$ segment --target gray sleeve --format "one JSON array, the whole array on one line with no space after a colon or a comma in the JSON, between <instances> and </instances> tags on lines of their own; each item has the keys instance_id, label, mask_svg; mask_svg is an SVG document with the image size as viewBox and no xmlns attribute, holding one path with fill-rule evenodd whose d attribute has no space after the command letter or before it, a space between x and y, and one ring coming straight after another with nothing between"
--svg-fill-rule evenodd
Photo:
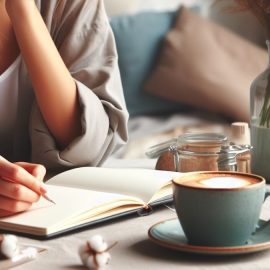
<instances>
[{"instance_id":1,"label":"gray sleeve","mask_svg":"<svg viewBox=\"0 0 270 270\"><path fill-rule=\"evenodd\" d=\"M32 162L42 163L48 168L57 168L81 166L98 166L106 159L111 152L127 141L127 125L128 115L125 104L117 61L117 56L114 39L101 1L95 1L70 1L67 7L65 7L65 14L59 23L62 26L58 30L59 35L56 35L55 42L64 61L76 82L81 112L81 135L72 141L65 149L61 150L58 148L55 140L49 130L36 103L33 106L31 117L30 131L32 146ZM88 2L92 4L97 3L96 9L87 7ZM85 23L86 14L89 18ZM75 6L74 2L79 4ZM69 21L74 20L72 24Z\"/></svg>"}]
</instances>

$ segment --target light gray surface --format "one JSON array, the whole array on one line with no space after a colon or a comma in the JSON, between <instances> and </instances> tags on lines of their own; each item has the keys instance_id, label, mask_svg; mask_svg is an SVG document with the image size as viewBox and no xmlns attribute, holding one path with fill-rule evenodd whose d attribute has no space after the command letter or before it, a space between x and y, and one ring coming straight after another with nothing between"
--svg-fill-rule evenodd
<instances>
[{"instance_id":1,"label":"light gray surface","mask_svg":"<svg viewBox=\"0 0 270 270\"><path fill-rule=\"evenodd\" d=\"M23 242L47 247L47 251L40 254L35 260L14 268L20 270L42 270L85 269L81 263L78 254L78 249L87 239L96 234L101 234L108 243L112 243L118 240L118 244L110 251L112 259L106 269L163 269L200 270L218 269L225 270L265 270L270 269L270 249L265 251L248 255L216 257L214 256L202 256L179 252L161 247L151 242L148 238L148 229L153 225L163 220L176 218L176 213L163 206L148 216L140 217L134 216L121 219L99 225L80 232L57 238L50 240L41 241L20 237L20 242ZM104 164L108 167L137 167L152 168L154 160L128 160L130 161L110 159ZM267 200L262 212L262 216L267 220L270 216L270 200Z\"/></svg>"},{"instance_id":2,"label":"light gray surface","mask_svg":"<svg viewBox=\"0 0 270 270\"><path fill-rule=\"evenodd\" d=\"M148 229L153 225L163 220L176 218L176 214L165 206L162 206L151 215L142 217L132 216L99 225L80 232L57 238L51 240L39 241L21 237L19 242L23 242L47 247L47 251L39 255L37 259L15 268L22 270L36 270L85 269L80 262L78 254L78 249L80 245L84 243L86 239L96 234L101 234L108 243L112 243L118 240L118 244L110 251L112 258L110 263L106 269L167 269L200 270L216 269L241 270L265 270L270 269L270 250L258 253L248 255L219 257L207 256L201 256L175 251L161 247L151 242L148 238ZM106 163L107 167L137 167L152 168L154 160L129 160L129 161L113 159L109 159ZM262 217L267 220L270 216L270 200L267 200L263 208Z\"/></svg>"},{"instance_id":3,"label":"light gray surface","mask_svg":"<svg viewBox=\"0 0 270 270\"><path fill-rule=\"evenodd\" d=\"M32 240L20 237L20 241L37 244L48 247L48 251L39 255L37 259L15 268L19 270L35 270L82 269L86 269L83 268L78 255L78 247L88 238L95 234L101 234L107 242L112 243L118 240L118 244L110 251L112 257L111 261L106 269L184 269L205 270L212 269L263 270L270 269L270 250L265 251L248 255L219 257L194 255L171 250L159 246L149 241L147 232L150 226L162 220L176 217L175 213L164 206L149 216L139 217L132 217L119 220L112 223L108 223L77 233L67 236L45 241Z\"/></svg>"}]
</instances>

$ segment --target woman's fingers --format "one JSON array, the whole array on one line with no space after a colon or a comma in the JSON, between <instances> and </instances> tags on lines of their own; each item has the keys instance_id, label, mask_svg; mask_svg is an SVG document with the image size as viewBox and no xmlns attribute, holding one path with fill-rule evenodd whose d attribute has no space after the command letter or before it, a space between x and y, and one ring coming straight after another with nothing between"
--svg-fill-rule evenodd
<instances>
[{"instance_id":1,"label":"woman's fingers","mask_svg":"<svg viewBox=\"0 0 270 270\"><path fill-rule=\"evenodd\" d=\"M0 209L0 217L5 217L9 216L14 215L14 214L15 213L4 210Z\"/></svg>"},{"instance_id":2,"label":"woman's fingers","mask_svg":"<svg viewBox=\"0 0 270 270\"><path fill-rule=\"evenodd\" d=\"M17 162L14 164L16 164L23 168L39 180L42 181L43 181L44 178L46 173L46 169L43 165L39 164L36 164L24 162Z\"/></svg>"},{"instance_id":3,"label":"woman's fingers","mask_svg":"<svg viewBox=\"0 0 270 270\"><path fill-rule=\"evenodd\" d=\"M3 211L3 213L15 213L22 212L30 208L32 204L27 202L14 200L13 199L1 196L0 195L0 199L1 211Z\"/></svg>"},{"instance_id":4,"label":"woman's fingers","mask_svg":"<svg viewBox=\"0 0 270 270\"><path fill-rule=\"evenodd\" d=\"M38 194L42 193L42 188L41 190L42 183L34 176L22 167L14 163L12 163L2 158L0 158L0 179L6 180L12 182L23 185L23 186L27 187Z\"/></svg>"},{"instance_id":5,"label":"woman's fingers","mask_svg":"<svg viewBox=\"0 0 270 270\"><path fill-rule=\"evenodd\" d=\"M24 211L30 208L33 203L39 200L40 196L46 192L45 188L42 181L46 173L46 169L42 165L23 162L13 163L10 162L1 156L0 157L0 216L8 216L20 212Z\"/></svg>"},{"instance_id":6,"label":"woman's fingers","mask_svg":"<svg viewBox=\"0 0 270 270\"><path fill-rule=\"evenodd\" d=\"M8 198L29 203L37 202L39 200L40 196L40 195L26 187L22 185L16 183L3 180L0 179L0 196L8 197ZM1 207L2 209L2 205L0 203Z\"/></svg>"}]
</instances>

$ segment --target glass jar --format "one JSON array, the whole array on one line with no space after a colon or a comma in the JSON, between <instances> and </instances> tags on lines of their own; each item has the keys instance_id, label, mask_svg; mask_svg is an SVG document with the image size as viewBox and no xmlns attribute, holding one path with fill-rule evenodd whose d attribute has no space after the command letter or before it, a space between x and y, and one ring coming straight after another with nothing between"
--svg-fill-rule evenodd
<instances>
[{"instance_id":1,"label":"glass jar","mask_svg":"<svg viewBox=\"0 0 270 270\"><path fill-rule=\"evenodd\" d=\"M177 142L177 146L175 150L175 155L177 155L177 162L175 162L176 170L181 172L200 171L218 171L218 160L219 156L218 154L220 151L222 146L226 145L227 141L227 137L219 134L209 133L202 134L186 134L179 136Z\"/></svg>"},{"instance_id":2,"label":"glass jar","mask_svg":"<svg viewBox=\"0 0 270 270\"><path fill-rule=\"evenodd\" d=\"M251 85L250 100L250 110L251 116L250 120L251 138L251 144L253 148L251 155L251 169L253 173L263 176L269 183L270 179L270 167L269 163L270 157L270 65L253 81ZM268 51L268 56L270 53L270 42L268 39L267 43Z\"/></svg>"},{"instance_id":3,"label":"glass jar","mask_svg":"<svg viewBox=\"0 0 270 270\"><path fill-rule=\"evenodd\" d=\"M229 143L226 136L219 134L211 133L193 134L187 133L160 144L154 146L148 149L146 155L151 158L157 158L156 169L182 172L203 171L229 171L250 172L250 145L238 145Z\"/></svg>"}]
</instances>

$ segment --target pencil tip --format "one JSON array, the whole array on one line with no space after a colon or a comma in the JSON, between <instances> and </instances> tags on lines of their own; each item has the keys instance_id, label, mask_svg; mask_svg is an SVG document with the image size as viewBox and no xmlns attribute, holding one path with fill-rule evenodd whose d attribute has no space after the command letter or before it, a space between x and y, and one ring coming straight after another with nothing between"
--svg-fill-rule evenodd
<instances>
[{"instance_id":1,"label":"pencil tip","mask_svg":"<svg viewBox=\"0 0 270 270\"><path fill-rule=\"evenodd\" d=\"M54 201L45 194L41 195L48 201L54 204L56 204L55 201Z\"/></svg>"}]
</instances>

